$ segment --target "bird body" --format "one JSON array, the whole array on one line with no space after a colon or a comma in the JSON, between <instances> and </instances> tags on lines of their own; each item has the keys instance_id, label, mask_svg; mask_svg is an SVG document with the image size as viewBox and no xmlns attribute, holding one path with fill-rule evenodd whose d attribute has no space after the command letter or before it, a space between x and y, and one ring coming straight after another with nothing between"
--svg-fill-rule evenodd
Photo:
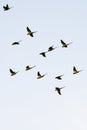
<instances>
[{"instance_id":1,"label":"bird body","mask_svg":"<svg viewBox=\"0 0 87 130\"><path fill-rule=\"evenodd\" d=\"M80 72L81 71L83 70L77 70L75 66L73 68L73 74L76 74Z\"/></svg>"},{"instance_id":2,"label":"bird body","mask_svg":"<svg viewBox=\"0 0 87 130\"><path fill-rule=\"evenodd\" d=\"M12 43L12 45L19 45L21 41L22 40L15 42Z\"/></svg>"},{"instance_id":3,"label":"bird body","mask_svg":"<svg viewBox=\"0 0 87 130\"><path fill-rule=\"evenodd\" d=\"M60 75L54 78L57 79L62 80L62 76L64 75Z\"/></svg>"},{"instance_id":4,"label":"bird body","mask_svg":"<svg viewBox=\"0 0 87 130\"><path fill-rule=\"evenodd\" d=\"M35 66L29 67L31 66L27 65L25 70L27 71L35 67L37 66Z\"/></svg>"},{"instance_id":5,"label":"bird body","mask_svg":"<svg viewBox=\"0 0 87 130\"><path fill-rule=\"evenodd\" d=\"M61 42L63 48L67 48L69 44L72 44L70 43L66 44L68 43L65 43L62 39Z\"/></svg>"},{"instance_id":6,"label":"bird body","mask_svg":"<svg viewBox=\"0 0 87 130\"><path fill-rule=\"evenodd\" d=\"M57 91L60 96L61 94L61 89L65 87L58 88L60 87L56 87L55 90L56 91Z\"/></svg>"},{"instance_id":7,"label":"bird body","mask_svg":"<svg viewBox=\"0 0 87 130\"><path fill-rule=\"evenodd\" d=\"M6 11L12 8L11 6L10 8L8 4L5 5L7 6L3 6L4 11Z\"/></svg>"},{"instance_id":8,"label":"bird body","mask_svg":"<svg viewBox=\"0 0 87 130\"><path fill-rule=\"evenodd\" d=\"M42 55L44 57L46 57L46 52L42 52L38 54Z\"/></svg>"},{"instance_id":9,"label":"bird body","mask_svg":"<svg viewBox=\"0 0 87 130\"><path fill-rule=\"evenodd\" d=\"M9 70L11 74L11 76L12 76L16 75L19 71L16 72L11 69L9 69Z\"/></svg>"},{"instance_id":10,"label":"bird body","mask_svg":"<svg viewBox=\"0 0 87 130\"><path fill-rule=\"evenodd\" d=\"M52 51L58 47L49 46L51 47L48 48L48 52Z\"/></svg>"},{"instance_id":11,"label":"bird body","mask_svg":"<svg viewBox=\"0 0 87 130\"><path fill-rule=\"evenodd\" d=\"M29 28L30 27L25 28L27 29L27 35L31 35L29 36L33 37L33 34L37 32L37 31L32 32Z\"/></svg>"},{"instance_id":12,"label":"bird body","mask_svg":"<svg viewBox=\"0 0 87 130\"><path fill-rule=\"evenodd\" d=\"M37 72L37 79L39 79L45 76L46 74L41 75L40 72Z\"/></svg>"}]
</instances>

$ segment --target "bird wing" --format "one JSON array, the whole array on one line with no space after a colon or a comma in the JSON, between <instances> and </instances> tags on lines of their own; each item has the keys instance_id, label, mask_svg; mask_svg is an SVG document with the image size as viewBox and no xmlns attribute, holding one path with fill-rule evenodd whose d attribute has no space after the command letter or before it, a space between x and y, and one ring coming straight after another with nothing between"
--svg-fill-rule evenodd
<instances>
[{"instance_id":1,"label":"bird wing","mask_svg":"<svg viewBox=\"0 0 87 130\"><path fill-rule=\"evenodd\" d=\"M77 71L76 67L74 65L73 70L73 71Z\"/></svg>"},{"instance_id":2,"label":"bird wing","mask_svg":"<svg viewBox=\"0 0 87 130\"><path fill-rule=\"evenodd\" d=\"M66 45L68 45L72 44L72 42L71 42Z\"/></svg>"},{"instance_id":3,"label":"bird wing","mask_svg":"<svg viewBox=\"0 0 87 130\"><path fill-rule=\"evenodd\" d=\"M56 87L55 89L58 93L59 94L61 95L60 88Z\"/></svg>"},{"instance_id":4,"label":"bird wing","mask_svg":"<svg viewBox=\"0 0 87 130\"><path fill-rule=\"evenodd\" d=\"M28 32L30 32L32 31L28 28L30 27L28 27L26 28Z\"/></svg>"},{"instance_id":5,"label":"bird wing","mask_svg":"<svg viewBox=\"0 0 87 130\"><path fill-rule=\"evenodd\" d=\"M20 44L18 43L20 42L16 42L12 43L12 45Z\"/></svg>"},{"instance_id":6,"label":"bird wing","mask_svg":"<svg viewBox=\"0 0 87 130\"><path fill-rule=\"evenodd\" d=\"M61 89L66 88L64 87L66 86L59 88Z\"/></svg>"},{"instance_id":7,"label":"bird wing","mask_svg":"<svg viewBox=\"0 0 87 130\"><path fill-rule=\"evenodd\" d=\"M62 45L66 45L66 44L62 39L61 41Z\"/></svg>"},{"instance_id":8,"label":"bird wing","mask_svg":"<svg viewBox=\"0 0 87 130\"><path fill-rule=\"evenodd\" d=\"M37 66L35 65L33 66L31 67L33 68Z\"/></svg>"},{"instance_id":9,"label":"bird wing","mask_svg":"<svg viewBox=\"0 0 87 130\"><path fill-rule=\"evenodd\" d=\"M40 72L37 72L37 76L41 76Z\"/></svg>"},{"instance_id":10,"label":"bird wing","mask_svg":"<svg viewBox=\"0 0 87 130\"><path fill-rule=\"evenodd\" d=\"M8 4L6 4L6 7L9 8Z\"/></svg>"},{"instance_id":11,"label":"bird wing","mask_svg":"<svg viewBox=\"0 0 87 130\"><path fill-rule=\"evenodd\" d=\"M46 57L45 52L41 52L40 55L43 55L41 56Z\"/></svg>"},{"instance_id":12,"label":"bird wing","mask_svg":"<svg viewBox=\"0 0 87 130\"><path fill-rule=\"evenodd\" d=\"M54 78L56 79L62 79L61 76L57 76L57 77Z\"/></svg>"},{"instance_id":13,"label":"bird wing","mask_svg":"<svg viewBox=\"0 0 87 130\"><path fill-rule=\"evenodd\" d=\"M11 69L10 69L10 73L16 73Z\"/></svg>"},{"instance_id":14,"label":"bird wing","mask_svg":"<svg viewBox=\"0 0 87 130\"><path fill-rule=\"evenodd\" d=\"M6 9L6 6L3 6L4 9Z\"/></svg>"}]
</instances>

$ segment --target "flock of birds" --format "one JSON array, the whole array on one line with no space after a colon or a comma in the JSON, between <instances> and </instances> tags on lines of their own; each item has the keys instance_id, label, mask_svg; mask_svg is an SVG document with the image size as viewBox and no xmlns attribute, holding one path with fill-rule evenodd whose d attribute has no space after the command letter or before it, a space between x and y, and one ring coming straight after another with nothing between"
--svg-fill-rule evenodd
<instances>
[{"instance_id":1,"label":"flock of birds","mask_svg":"<svg viewBox=\"0 0 87 130\"><path fill-rule=\"evenodd\" d=\"M50 46L47 51L44 51L40 53L38 53L44 57L46 57L46 54L50 52L51 51L52 51L58 47ZM31 31L29 27L28 26L26 27L27 35L31 36L29 37L34 37L34 33L38 32L36 31ZM70 45L72 43L67 43L62 40L60 40L62 47L63 48L67 48L69 44ZM37 79L39 79L43 78L46 74L41 74L38 70L37 75ZM83 70L77 70L77 69L74 65L73 67L73 74L77 74ZM15 71L11 69L9 69L11 76L17 75L16 74L20 71ZM61 89L65 88L63 87L55 87L55 91L57 91L60 96L61 94ZM25 68L25 71L28 71L34 68L35 67L37 66L31 66L31 68L28 64ZM12 8L11 6L10 8L8 4L4 5L6 6L3 6L4 11L7 11ZM63 74L61 75L59 75L55 77L55 79L60 80L62 80ZM14 42L13 41L12 45L20 45L21 39L20 41Z\"/></svg>"}]
</instances>

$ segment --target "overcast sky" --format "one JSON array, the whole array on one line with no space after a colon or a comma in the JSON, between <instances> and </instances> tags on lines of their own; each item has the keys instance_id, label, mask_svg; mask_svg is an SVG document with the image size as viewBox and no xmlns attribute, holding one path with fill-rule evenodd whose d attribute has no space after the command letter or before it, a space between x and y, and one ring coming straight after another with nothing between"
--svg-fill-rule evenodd
<instances>
[{"instance_id":1,"label":"overcast sky","mask_svg":"<svg viewBox=\"0 0 87 130\"><path fill-rule=\"evenodd\" d=\"M30 0L0 0L0 129L3 130L87 130L87 76L87 42L87 0L75 0L71 1L67 0L42 0ZM45 58L38 54L45 51L52 45L57 48L51 52L47 53ZM26 27L28 26L32 31L37 31L37 33L34 33L34 37L30 37L27 33ZM63 48L60 41L61 39L68 43L73 42L67 48ZM79 70L83 70L83 71L73 76L73 65ZM55 91L55 87L65 87L65 88L61 90L61 96ZM41 79L37 79L37 73L39 70L41 74L48 74ZM27 65L32 66L36 65L36 67L29 71L25 71L25 68ZM9 70L10 68L15 71L20 71L15 75L11 77ZM3 6L5 6L7 3L11 9L7 11L4 11ZM62 80L55 79L55 77L64 73ZM12 46L12 42L23 40L19 43L21 44Z\"/></svg>"}]
</instances>

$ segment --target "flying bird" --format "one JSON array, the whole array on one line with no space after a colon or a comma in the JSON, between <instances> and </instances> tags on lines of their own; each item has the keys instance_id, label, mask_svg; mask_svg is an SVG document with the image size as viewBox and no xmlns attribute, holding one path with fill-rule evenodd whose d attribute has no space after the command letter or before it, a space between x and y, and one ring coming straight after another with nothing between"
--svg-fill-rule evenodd
<instances>
[{"instance_id":1,"label":"flying bird","mask_svg":"<svg viewBox=\"0 0 87 130\"><path fill-rule=\"evenodd\" d=\"M37 73L37 79L39 79L45 76L46 74L41 75L39 71Z\"/></svg>"},{"instance_id":2,"label":"flying bird","mask_svg":"<svg viewBox=\"0 0 87 130\"><path fill-rule=\"evenodd\" d=\"M55 79L62 80L62 76L64 75L60 75L56 77L55 78Z\"/></svg>"},{"instance_id":3,"label":"flying bird","mask_svg":"<svg viewBox=\"0 0 87 130\"><path fill-rule=\"evenodd\" d=\"M32 35L38 31L36 31L32 32L29 28L27 25L27 29L26 27L28 33L26 34L29 35L32 37L34 36Z\"/></svg>"},{"instance_id":4,"label":"flying bird","mask_svg":"<svg viewBox=\"0 0 87 130\"><path fill-rule=\"evenodd\" d=\"M62 47L67 48L69 44L72 44L70 43L65 43L62 39L61 41Z\"/></svg>"},{"instance_id":5,"label":"flying bird","mask_svg":"<svg viewBox=\"0 0 87 130\"><path fill-rule=\"evenodd\" d=\"M35 66L29 67L31 66L27 65L25 70L27 71L35 67L37 66Z\"/></svg>"},{"instance_id":6,"label":"flying bird","mask_svg":"<svg viewBox=\"0 0 87 130\"><path fill-rule=\"evenodd\" d=\"M73 74L76 74L80 72L81 71L83 70L77 70L75 66L73 68Z\"/></svg>"},{"instance_id":7,"label":"flying bird","mask_svg":"<svg viewBox=\"0 0 87 130\"><path fill-rule=\"evenodd\" d=\"M11 76L12 76L16 75L19 71L16 72L11 69L9 69L9 70L11 74Z\"/></svg>"},{"instance_id":8,"label":"flying bird","mask_svg":"<svg viewBox=\"0 0 87 130\"><path fill-rule=\"evenodd\" d=\"M12 43L12 45L19 45L21 41L22 40L15 42Z\"/></svg>"},{"instance_id":9,"label":"flying bird","mask_svg":"<svg viewBox=\"0 0 87 130\"><path fill-rule=\"evenodd\" d=\"M57 91L60 96L61 94L61 89L65 88L64 87L58 88L60 87L56 87L55 90L56 91Z\"/></svg>"},{"instance_id":10,"label":"flying bird","mask_svg":"<svg viewBox=\"0 0 87 130\"><path fill-rule=\"evenodd\" d=\"M38 54L42 55L44 57L46 57L46 52L42 52Z\"/></svg>"},{"instance_id":11,"label":"flying bird","mask_svg":"<svg viewBox=\"0 0 87 130\"><path fill-rule=\"evenodd\" d=\"M51 47L48 48L48 52L52 51L58 47L49 46Z\"/></svg>"},{"instance_id":12,"label":"flying bird","mask_svg":"<svg viewBox=\"0 0 87 130\"><path fill-rule=\"evenodd\" d=\"M11 6L10 8L8 4L5 5L7 6L3 6L4 11L6 11L12 8Z\"/></svg>"}]
</instances>

